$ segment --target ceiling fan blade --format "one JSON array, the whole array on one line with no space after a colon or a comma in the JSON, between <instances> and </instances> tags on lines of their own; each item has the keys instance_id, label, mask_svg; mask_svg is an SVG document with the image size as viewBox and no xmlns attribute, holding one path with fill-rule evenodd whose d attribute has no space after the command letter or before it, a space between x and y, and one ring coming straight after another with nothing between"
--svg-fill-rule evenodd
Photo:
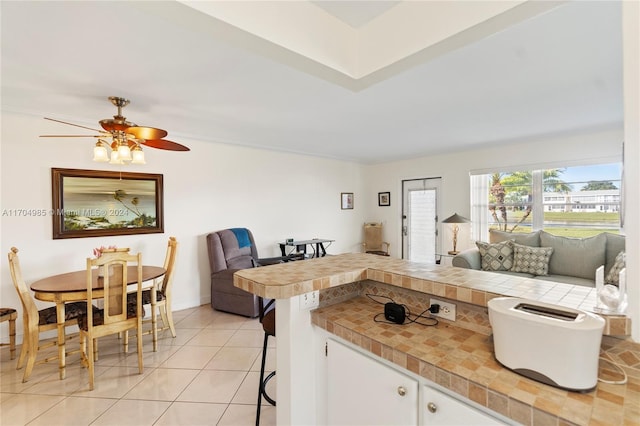
<instances>
[{"instance_id":1,"label":"ceiling fan blade","mask_svg":"<svg viewBox=\"0 0 640 426\"><path fill-rule=\"evenodd\" d=\"M139 141L141 144L147 146L159 149L174 151L189 151L191 150L187 147L178 143L167 140L161 139L154 139L150 140Z\"/></svg>"},{"instance_id":2,"label":"ceiling fan blade","mask_svg":"<svg viewBox=\"0 0 640 426\"><path fill-rule=\"evenodd\" d=\"M136 139L155 140L159 140L163 138L168 135L168 132L162 129L150 127L136 126L132 126L125 131L130 134L133 134Z\"/></svg>"},{"instance_id":3,"label":"ceiling fan blade","mask_svg":"<svg viewBox=\"0 0 640 426\"><path fill-rule=\"evenodd\" d=\"M44 117L45 121L46 120L52 121L68 125L85 129L90 130L96 132L101 132L101 130L87 127L84 126L71 123L55 119Z\"/></svg>"}]
</instances>

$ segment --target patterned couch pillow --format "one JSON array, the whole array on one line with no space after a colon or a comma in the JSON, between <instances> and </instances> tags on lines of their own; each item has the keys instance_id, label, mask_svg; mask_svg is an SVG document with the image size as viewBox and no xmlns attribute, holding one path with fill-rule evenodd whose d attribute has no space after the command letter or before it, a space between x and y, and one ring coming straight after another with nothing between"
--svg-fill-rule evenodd
<instances>
[{"instance_id":1,"label":"patterned couch pillow","mask_svg":"<svg viewBox=\"0 0 640 426\"><path fill-rule=\"evenodd\" d=\"M610 270L605 278L605 284L611 284L617 286L619 285L619 274L621 270L625 268L626 262L626 256L625 251L620 251L616 257L614 264Z\"/></svg>"},{"instance_id":2,"label":"patterned couch pillow","mask_svg":"<svg viewBox=\"0 0 640 426\"><path fill-rule=\"evenodd\" d=\"M553 252L553 247L530 247L514 243L514 263L511 271L529 273L535 275L548 275L549 261Z\"/></svg>"},{"instance_id":3,"label":"patterned couch pillow","mask_svg":"<svg viewBox=\"0 0 640 426\"><path fill-rule=\"evenodd\" d=\"M479 241L475 243L481 253L482 270L487 271L507 271L512 269L514 257L513 254L513 241L509 240L493 244Z\"/></svg>"}]
</instances>

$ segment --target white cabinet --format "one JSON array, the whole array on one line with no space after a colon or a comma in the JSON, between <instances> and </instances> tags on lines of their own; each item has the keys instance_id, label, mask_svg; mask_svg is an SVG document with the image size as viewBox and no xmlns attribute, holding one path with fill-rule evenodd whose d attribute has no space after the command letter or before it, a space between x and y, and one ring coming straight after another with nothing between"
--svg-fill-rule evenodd
<instances>
[{"instance_id":1,"label":"white cabinet","mask_svg":"<svg viewBox=\"0 0 640 426\"><path fill-rule=\"evenodd\" d=\"M376 360L333 340L329 339L327 343L328 370L327 417L328 425L418 425L419 386L418 381Z\"/></svg>"},{"instance_id":2,"label":"white cabinet","mask_svg":"<svg viewBox=\"0 0 640 426\"><path fill-rule=\"evenodd\" d=\"M433 425L442 426L450 426L471 425L475 426L496 425L500 425L504 424L496 419L472 407L457 399L429 386L423 386L423 402L422 406L423 414L423 426L429 426Z\"/></svg>"},{"instance_id":3,"label":"white cabinet","mask_svg":"<svg viewBox=\"0 0 640 426\"><path fill-rule=\"evenodd\" d=\"M465 425L480 426L514 424L496 413L495 417L473 406L473 402L449 394L437 385L363 351L356 349L330 338L327 343L327 425L418 425L429 426L452 425L458 426Z\"/></svg>"}]
</instances>

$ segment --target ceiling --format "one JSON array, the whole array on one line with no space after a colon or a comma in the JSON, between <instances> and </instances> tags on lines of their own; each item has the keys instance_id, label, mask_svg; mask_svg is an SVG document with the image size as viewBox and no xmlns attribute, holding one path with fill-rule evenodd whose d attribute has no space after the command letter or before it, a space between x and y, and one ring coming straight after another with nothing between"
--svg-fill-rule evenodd
<instances>
[{"instance_id":1,"label":"ceiling","mask_svg":"<svg viewBox=\"0 0 640 426\"><path fill-rule=\"evenodd\" d=\"M394 6L400 3L400 1L386 1L382 0L372 1L361 0L357 1L341 0L343 1L310 1L314 4L353 28L359 28L368 23L372 20L384 13Z\"/></svg>"},{"instance_id":2,"label":"ceiling","mask_svg":"<svg viewBox=\"0 0 640 426\"><path fill-rule=\"evenodd\" d=\"M622 97L621 7L619 2L533 2L546 7L527 17L516 8L491 20L491 28L480 23L446 39L431 43L419 38L420 47L394 58L395 49L386 48L406 35L399 26L393 31L381 24L415 2L270 2L244 3L244 8L283 4L299 9L286 16L293 29L286 41L274 41L266 35L273 27L254 32L250 25L261 25L260 13L249 14L246 26L209 14L226 12L229 2L1 2L2 36L1 78L2 110L53 118L97 128L99 119L109 118L116 113L107 96L122 96L132 100L123 115L140 125L168 129L170 139L184 144L186 138L326 157L369 164L530 140L534 138L621 127L623 114ZM384 62L356 75L334 64L328 54L336 50L348 63L353 55L364 63L367 52L344 42L343 33L350 40L379 40L368 52L372 63L385 55ZM425 16L414 16L424 31L437 27L439 16L425 12ZM74 128L53 122L45 124L49 134L75 134ZM312 32L304 19L312 14L327 30ZM306 53L303 42L315 41L316 55ZM343 44L358 54L344 56ZM464 8L468 3L450 2ZM84 143L75 138L67 143Z\"/></svg>"}]
</instances>

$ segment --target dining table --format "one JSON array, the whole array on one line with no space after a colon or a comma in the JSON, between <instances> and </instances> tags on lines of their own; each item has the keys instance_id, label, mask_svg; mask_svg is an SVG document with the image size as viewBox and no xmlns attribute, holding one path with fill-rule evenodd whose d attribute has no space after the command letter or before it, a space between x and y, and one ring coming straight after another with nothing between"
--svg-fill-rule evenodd
<instances>
[{"instance_id":1,"label":"dining table","mask_svg":"<svg viewBox=\"0 0 640 426\"><path fill-rule=\"evenodd\" d=\"M65 303L83 301L87 301L87 269L75 271L46 277L33 282L30 286L35 298L42 301L54 302L56 306L59 365L60 379L64 379L66 366L65 329ZM163 267L142 265L142 273L143 289L151 289L151 301L156 301L156 279L164 275L166 271ZM98 269L93 269L92 274L92 294L95 299L103 296L103 279L99 275ZM137 266L128 266L127 276L129 284L135 284L137 280Z\"/></svg>"}]
</instances>

